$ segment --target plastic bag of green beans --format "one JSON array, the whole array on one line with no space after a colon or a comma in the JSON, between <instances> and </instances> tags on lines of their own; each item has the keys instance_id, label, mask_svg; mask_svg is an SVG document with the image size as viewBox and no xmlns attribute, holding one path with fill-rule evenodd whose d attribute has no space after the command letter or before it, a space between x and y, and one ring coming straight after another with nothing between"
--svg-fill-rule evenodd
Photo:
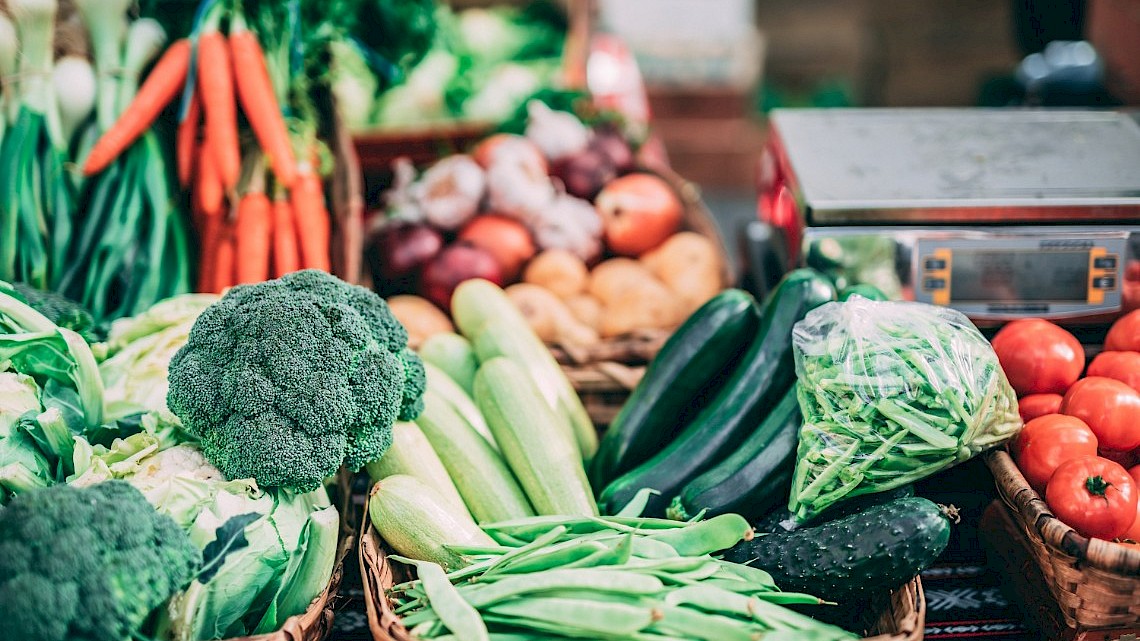
<instances>
[{"instance_id":1,"label":"plastic bag of green beans","mask_svg":"<svg viewBox=\"0 0 1140 641\"><path fill-rule=\"evenodd\" d=\"M798 457L788 508L803 522L842 499L885 491L913 482L968 459L1015 436L1022 426L1014 393L991 346L969 320L957 310L918 303L872 301L856 296L845 302L828 303L810 312L793 330L794 357L798 381L798 398L804 419L799 438Z\"/></svg>"}]
</instances>

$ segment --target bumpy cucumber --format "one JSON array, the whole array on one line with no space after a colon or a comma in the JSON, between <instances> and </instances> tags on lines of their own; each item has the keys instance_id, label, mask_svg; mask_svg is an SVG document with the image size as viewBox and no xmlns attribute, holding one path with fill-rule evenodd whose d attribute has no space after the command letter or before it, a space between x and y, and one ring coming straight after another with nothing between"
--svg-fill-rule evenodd
<instances>
[{"instance_id":1,"label":"bumpy cucumber","mask_svg":"<svg viewBox=\"0 0 1140 641\"><path fill-rule=\"evenodd\" d=\"M839 601L861 597L873 592L897 587L909 580L931 564L948 545L950 534L950 519L939 506L923 498L912 497L894 500L816 527L802 528L793 532L762 535L738 544L724 554L726 560L751 565L768 571L780 588L791 591L808 591Z\"/></svg>"},{"instance_id":2,"label":"bumpy cucumber","mask_svg":"<svg viewBox=\"0 0 1140 641\"><path fill-rule=\"evenodd\" d=\"M789 532L807 526L817 525L846 517L871 507L899 499L915 496L912 484L900 487L883 492L861 495L857 497L843 500L831 506L815 518L805 523L801 523L795 519L794 513L787 509L786 503L762 516L753 526L758 533Z\"/></svg>"}]
</instances>

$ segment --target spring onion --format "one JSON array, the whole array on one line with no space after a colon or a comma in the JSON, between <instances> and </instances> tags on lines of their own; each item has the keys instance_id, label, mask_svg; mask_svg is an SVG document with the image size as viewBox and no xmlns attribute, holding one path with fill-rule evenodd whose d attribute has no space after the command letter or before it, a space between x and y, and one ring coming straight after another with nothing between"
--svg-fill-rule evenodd
<instances>
[{"instance_id":1,"label":"spring onion","mask_svg":"<svg viewBox=\"0 0 1140 641\"><path fill-rule=\"evenodd\" d=\"M97 121L100 128L106 131L114 122L117 114L116 103L118 96L118 71L120 67L125 34L124 19L134 0L75 0L75 4L89 33L94 53L95 70L98 76Z\"/></svg>"},{"instance_id":2,"label":"spring onion","mask_svg":"<svg viewBox=\"0 0 1140 641\"><path fill-rule=\"evenodd\" d=\"M85 58L74 56L66 56L57 61L52 72L52 79L57 100L64 142L70 141L80 127L87 119L93 111L96 99L97 81L93 67Z\"/></svg>"}]
</instances>

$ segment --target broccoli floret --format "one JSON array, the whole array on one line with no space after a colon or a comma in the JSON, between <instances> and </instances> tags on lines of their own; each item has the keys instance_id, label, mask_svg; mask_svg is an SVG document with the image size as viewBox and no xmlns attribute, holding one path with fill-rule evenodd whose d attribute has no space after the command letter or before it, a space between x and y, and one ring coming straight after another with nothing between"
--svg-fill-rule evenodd
<instances>
[{"instance_id":1,"label":"broccoli floret","mask_svg":"<svg viewBox=\"0 0 1140 641\"><path fill-rule=\"evenodd\" d=\"M156 512L140 491L123 481L111 481L84 488L60 485L20 495L0 513L0 612L0 638L28 641L123 641L138 633L151 612L190 583L201 564L201 553L171 517Z\"/></svg>"},{"instance_id":2,"label":"broccoli floret","mask_svg":"<svg viewBox=\"0 0 1140 641\"><path fill-rule=\"evenodd\" d=\"M189 432L200 439L204 455L230 479L253 478L263 487L283 486L307 492L314 489L344 464L354 471L379 458L390 445L393 422L415 418L422 409L425 374L419 356L407 349L408 334L381 297L362 287L350 285L320 270L303 270L269 282L235 287L198 317L187 342L170 361L168 405Z\"/></svg>"},{"instance_id":3,"label":"broccoli floret","mask_svg":"<svg viewBox=\"0 0 1140 641\"><path fill-rule=\"evenodd\" d=\"M13 283L12 286L18 297L53 323L57 325L74 331L91 344L100 339L93 316L79 304L55 292L44 291L23 283Z\"/></svg>"}]
</instances>

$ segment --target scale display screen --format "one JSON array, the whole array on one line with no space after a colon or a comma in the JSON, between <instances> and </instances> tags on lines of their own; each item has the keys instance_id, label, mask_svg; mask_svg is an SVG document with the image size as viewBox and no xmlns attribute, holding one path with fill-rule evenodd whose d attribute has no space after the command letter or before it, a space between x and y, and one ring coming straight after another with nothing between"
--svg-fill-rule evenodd
<instances>
[{"instance_id":1,"label":"scale display screen","mask_svg":"<svg viewBox=\"0 0 1140 641\"><path fill-rule=\"evenodd\" d=\"M1090 261L1089 250L1071 251L995 251L958 249L953 252L951 268L952 295L954 300L964 302L1085 302L1088 296Z\"/></svg>"}]
</instances>

